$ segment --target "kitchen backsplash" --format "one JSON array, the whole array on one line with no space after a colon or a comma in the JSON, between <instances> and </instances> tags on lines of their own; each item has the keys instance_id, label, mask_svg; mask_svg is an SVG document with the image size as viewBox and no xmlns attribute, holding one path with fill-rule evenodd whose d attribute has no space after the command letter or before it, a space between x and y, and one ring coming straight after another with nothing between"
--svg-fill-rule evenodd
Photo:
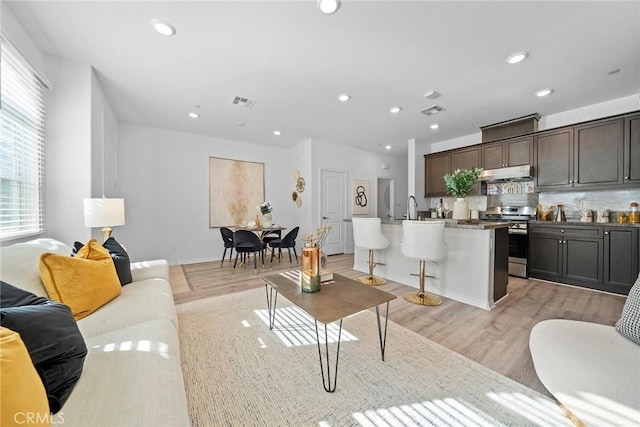
<instances>
[{"instance_id":1,"label":"kitchen backsplash","mask_svg":"<svg viewBox=\"0 0 640 427\"><path fill-rule=\"evenodd\" d=\"M630 203L634 201L640 203L640 189L632 189L628 190L608 191L606 190L578 192L554 193L539 193L539 202L542 206L544 210L548 210L551 206L563 205L567 219L574 219L579 218L581 210L602 210L607 209L612 212L628 212Z\"/></svg>"},{"instance_id":2,"label":"kitchen backsplash","mask_svg":"<svg viewBox=\"0 0 640 427\"><path fill-rule=\"evenodd\" d=\"M497 183L487 183L487 195L504 195L523 194L527 194L534 193L534 180L529 180L525 181L512 181Z\"/></svg>"},{"instance_id":3,"label":"kitchen backsplash","mask_svg":"<svg viewBox=\"0 0 640 427\"><path fill-rule=\"evenodd\" d=\"M608 190L573 192L534 193L528 192L520 193L502 189L509 186L504 186L495 193L485 196L469 196L465 198L469 205L469 209L475 209L483 211L496 206L535 206L540 204L545 212L559 204L563 205L567 219L578 219L582 210L602 210L607 209L612 212L612 219L615 212L628 212L630 203L634 201L640 203L640 189L618 190L614 191ZM451 210L456 199L452 197L442 197L443 201ZM433 208L437 207L440 198L432 197L428 206ZM519 188L513 186L510 188Z\"/></svg>"}]
</instances>

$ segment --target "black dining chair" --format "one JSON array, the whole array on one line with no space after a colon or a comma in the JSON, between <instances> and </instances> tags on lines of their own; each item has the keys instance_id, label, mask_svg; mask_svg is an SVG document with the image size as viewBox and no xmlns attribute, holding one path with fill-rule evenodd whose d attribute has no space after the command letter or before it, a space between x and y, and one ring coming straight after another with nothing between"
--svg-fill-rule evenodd
<instances>
[{"instance_id":1,"label":"black dining chair","mask_svg":"<svg viewBox=\"0 0 640 427\"><path fill-rule=\"evenodd\" d=\"M261 241L266 245L270 244L268 243L274 240L281 239L281 230L267 230L262 232L260 237Z\"/></svg>"},{"instance_id":2,"label":"black dining chair","mask_svg":"<svg viewBox=\"0 0 640 427\"><path fill-rule=\"evenodd\" d=\"M220 267L222 267L226 256L227 249L230 249L230 256L229 260L231 261L233 252L234 245L233 238L233 231L226 227L221 227L220 230L224 246L224 250L222 259Z\"/></svg>"},{"instance_id":3,"label":"black dining chair","mask_svg":"<svg viewBox=\"0 0 640 427\"><path fill-rule=\"evenodd\" d=\"M280 260L282 249L287 248L289 255L290 263L292 262L291 253L292 248L297 262L298 260L296 249L296 243L295 239L297 238L299 227L295 227L282 238L270 241L268 245L272 248L271 257L271 263L274 257L274 252L277 247L278 251L278 259Z\"/></svg>"},{"instance_id":4,"label":"black dining chair","mask_svg":"<svg viewBox=\"0 0 640 427\"><path fill-rule=\"evenodd\" d=\"M238 260L239 255L242 255L243 261L246 260L246 255L253 253L254 255L254 271L257 275L257 258L260 254L264 266L264 253L263 251L264 247L259 237L254 232L243 230L237 230L233 235L234 248L236 251L236 255L233 268L235 270Z\"/></svg>"}]
</instances>

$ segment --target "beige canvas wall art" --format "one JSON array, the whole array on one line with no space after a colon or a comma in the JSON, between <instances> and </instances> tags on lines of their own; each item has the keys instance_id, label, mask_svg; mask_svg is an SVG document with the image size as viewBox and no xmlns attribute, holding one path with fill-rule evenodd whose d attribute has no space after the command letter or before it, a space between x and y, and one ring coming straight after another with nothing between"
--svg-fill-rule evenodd
<instances>
[{"instance_id":1,"label":"beige canvas wall art","mask_svg":"<svg viewBox=\"0 0 640 427\"><path fill-rule=\"evenodd\" d=\"M209 161L210 215L210 228L239 225L253 220L258 212L257 208L264 200L264 163L242 161L238 160L210 157Z\"/></svg>"}]
</instances>

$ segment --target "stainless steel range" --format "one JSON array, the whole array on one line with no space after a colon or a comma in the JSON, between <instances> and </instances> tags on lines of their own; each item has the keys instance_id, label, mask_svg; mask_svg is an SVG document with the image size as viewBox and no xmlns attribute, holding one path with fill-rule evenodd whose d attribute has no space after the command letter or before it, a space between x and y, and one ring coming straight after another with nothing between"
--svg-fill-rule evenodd
<instances>
[{"instance_id":1,"label":"stainless steel range","mask_svg":"<svg viewBox=\"0 0 640 427\"><path fill-rule=\"evenodd\" d=\"M489 208L485 213L484 217L488 220L501 221L506 221L511 223L508 230L509 236L509 246L508 271L510 275L526 278L527 274L528 240L528 221L535 219L536 213L536 208L528 206L507 206L501 207Z\"/></svg>"}]
</instances>

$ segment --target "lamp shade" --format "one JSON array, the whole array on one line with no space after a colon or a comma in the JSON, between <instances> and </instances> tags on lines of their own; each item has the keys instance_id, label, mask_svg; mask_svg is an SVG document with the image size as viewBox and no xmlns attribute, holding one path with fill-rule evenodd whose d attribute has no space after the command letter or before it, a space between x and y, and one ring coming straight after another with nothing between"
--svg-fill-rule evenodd
<instances>
[{"instance_id":1,"label":"lamp shade","mask_svg":"<svg viewBox=\"0 0 640 427\"><path fill-rule=\"evenodd\" d=\"M124 198L83 198L84 208L84 222L86 227L102 227L119 226L125 224L125 215Z\"/></svg>"}]
</instances>

